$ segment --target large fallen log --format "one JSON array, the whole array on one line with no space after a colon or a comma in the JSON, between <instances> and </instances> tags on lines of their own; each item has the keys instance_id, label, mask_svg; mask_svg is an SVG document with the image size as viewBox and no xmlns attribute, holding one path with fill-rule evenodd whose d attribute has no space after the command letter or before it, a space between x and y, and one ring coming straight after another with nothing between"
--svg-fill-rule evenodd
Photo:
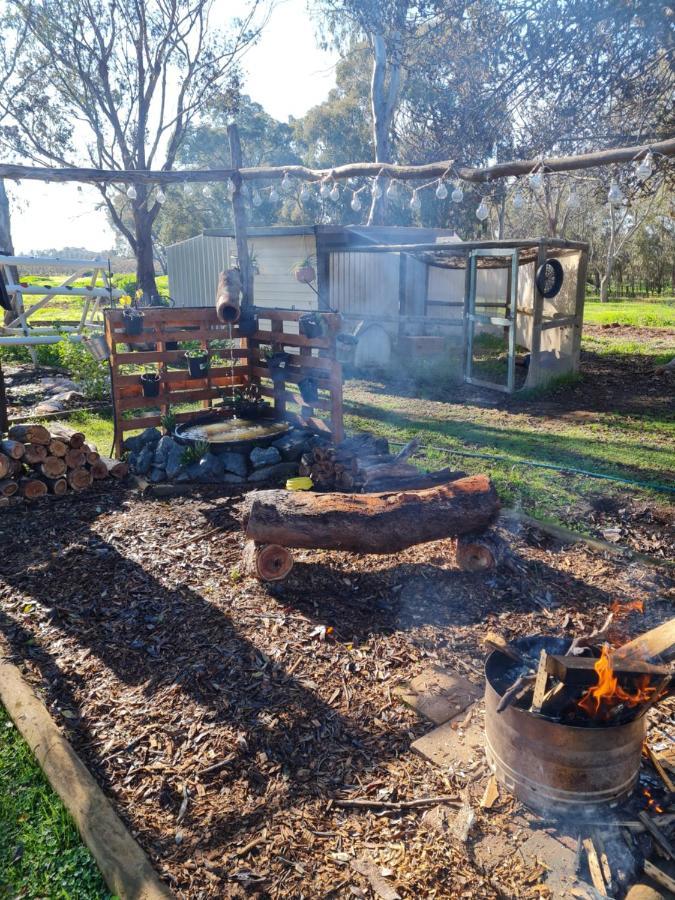
<instances>
[{"instance_id":1,"label":"large fallen log","mask_svg":"<svg viewBox=\"0 0 675 900\"><path fill-rule=\"evenodd\" d=\"M466 472L452 470L448 467L434 472L417 472L405 475L382 475L373 480L366 483L363 490L368 493L378 493L425 489L436 485L443 484L466 477Z\"/></svg>"},{"instance_id":2,"label":"large fallen log","mask_svg":"<svg viewBox=\"0 0 675 900\"><path fill-rule=\"evenodd\" d=\"M311 549L338 549L366 553L392 553L416 544L449 537L486 528L495 518L499 510L499 500L490 479L484 475L476 475L425 490L383 494L305 493L276 490L254 492L248 495L244 518L247 537L259 543Z\"/></svg>"}]
</instances>

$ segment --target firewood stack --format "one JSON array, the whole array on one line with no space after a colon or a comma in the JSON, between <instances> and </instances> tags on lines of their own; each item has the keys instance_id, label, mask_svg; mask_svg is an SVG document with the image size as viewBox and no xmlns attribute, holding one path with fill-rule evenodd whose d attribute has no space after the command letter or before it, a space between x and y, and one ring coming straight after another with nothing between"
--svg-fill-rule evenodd
<instances>
[{"instance_id":1,"label":"firewood stack","mask_svg":"<svg viewBox=\"0 0 675 900\"><path fill-rule=\"evenodd\" d=\"M111 477L120 479L126 476L128 469L126 464L100 455L94 445L86 443L85 434L56 422L50 429L38 424L15 425L11 427L7 439L0 439L0 508L7 507L22 500L34 500L47 494L60 496L71 490L78 492L90 488L94 481Z\"/></svg>"},{"instance_id":2,"label":"firewood stack","mask_svg":"<svg viewBox=\"0 0 675 900\"><path fill-rule=\"evenodd\" d=\"M367 433L360 433L347 439L337 446L326 442L318 442L312 450L300 458L299 475L311 477L316 491L364 493L422 489L463 477L464 473L443 469L435 473L424 472L407 462L407 458L419 445L414 439L395 456L390 453L387 439Z\"/></svg>"}]
</instances>

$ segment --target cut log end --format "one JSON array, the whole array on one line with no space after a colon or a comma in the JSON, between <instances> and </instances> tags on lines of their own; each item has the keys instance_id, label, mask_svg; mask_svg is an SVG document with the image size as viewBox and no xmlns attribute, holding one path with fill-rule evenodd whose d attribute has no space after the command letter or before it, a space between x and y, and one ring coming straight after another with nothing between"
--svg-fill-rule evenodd
<instances>
[{"instance_id":1,"label":"cut log end","mask_svg":"<svg viewBox=\"0 0 675 900\"><path fill-rule=\"evenodd\" d=\"M479 572L494 569L504 562L508 555L508 547L505 541L493 532L487 532L481 535L461 535L457 538L456 547L456 561L459 568L466 572Z\"/></svg>"},{"instance_id":2,"label":"cut log end","mask_svg":"<svg viewBox=\"0 0 675 900\"><path fill-rule=\"evenodd\" d=\"M293 556L287 548L275 544L259 545L252 541L248 541L245 546L243 556L244 573L265 581L280 581L285 579L289 574L293 566Z\"/></svg>"},{"instance_id":3,"label":"cut log end","mask_svg":"<svg viewBox=\"0 0 675 900\"><path fill-rule=\"evenodd\" d=\"M22 496L29 500L35 500L47 494L48 490L47 486L42 480L26 478L19 481L19 488Z\"/></svg>"}]
</instances>

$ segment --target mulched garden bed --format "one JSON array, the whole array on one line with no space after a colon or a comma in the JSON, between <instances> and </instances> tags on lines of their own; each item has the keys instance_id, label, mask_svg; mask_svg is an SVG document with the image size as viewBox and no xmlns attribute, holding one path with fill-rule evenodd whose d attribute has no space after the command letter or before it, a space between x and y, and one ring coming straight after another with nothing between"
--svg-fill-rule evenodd
<instances>
[{"instance_id":1,"label":"mulched garden bed","mask_svg":"<svg viewBox=\"0 0 675 900\"><path fill-rule=\"evenodd\" d=\"M450 541L424 545L390 557L362 557L349 553L296 551L296 568L283 586L267 588L240 575L241 535L237 496L209 495L160 502L113 485L54 503L4 514L0 573L0 628L6 653L20 665L164 878L179 896L190 898L261 896L296 898L374 896L366 880L349 866L352 858L371 858L402 897L546 897L545 868L526 862L517 849L526 836L516 803L504 795L490 811L479 808L484 761L454 772L433 766L410 751L411 741L432 729L394 695L393 689L434 662L481 684L484 651L480 640L490 627L506 635L588 633L614 606L618 631L630 636L670 616L666 574L593 554L581 545L565 548L530 529L509 535L517 557L509 569L487 575L466 575L455 568ZM468 845L442 838L421 809L389 813L337 809L330 800L355 797L401 800L464 793L475 807L476 821ZM474 842L500 833L513 846L508 862L489 869L474 854ZM645 600L645 613L626 610L634 600Z\"/></svg>"}]
</instances>

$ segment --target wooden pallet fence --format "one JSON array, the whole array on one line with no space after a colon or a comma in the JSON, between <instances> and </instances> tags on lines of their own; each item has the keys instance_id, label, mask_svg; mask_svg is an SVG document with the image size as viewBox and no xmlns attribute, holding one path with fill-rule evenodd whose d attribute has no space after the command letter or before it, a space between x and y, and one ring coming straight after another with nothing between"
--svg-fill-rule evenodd
<instances>
[{"instance_id":1,"label":"wooden pallet fence","mask_svg":"<svg viewBox=\"0 0 675 900\"><path fill-rule=\"evenodd\" d=\"M309 338L299 333L298 320L304 313L300 311L257 309L259 329L250 337L240 336L237 324L230 329L219 321L214 307L174 309L161 307L144 310L142 335L126 335L122 310L105 310L105 332L110 354L113 405L115 412L115 451L121 454L125 433L160 424L162 415L182 404L197 402L208 409L230 388L254 383L259 385L263 396L273 400L277 416L331 434L337 442L343 438L342 391L342 369L336 358L336 336L340 326L340 316L322 312L327 324L327 334L319 338ZM187 375L185 349L166 349L167 342L197 341L209 353L210 367L205 378L191 378ZM273 384L266 363L265 348L291 354L284 381ZM148 398L143 396L139 373L125 373L123 366L141 366L160 375L159 396ZM316 381L320 398L310 406L304 403L297 389L299 383L309 376ZM195 415L194 410L176 414L177 421L188 421ZM236 344L231 351L217 344L231 338Z\"/></svg>"}]
</instances>

